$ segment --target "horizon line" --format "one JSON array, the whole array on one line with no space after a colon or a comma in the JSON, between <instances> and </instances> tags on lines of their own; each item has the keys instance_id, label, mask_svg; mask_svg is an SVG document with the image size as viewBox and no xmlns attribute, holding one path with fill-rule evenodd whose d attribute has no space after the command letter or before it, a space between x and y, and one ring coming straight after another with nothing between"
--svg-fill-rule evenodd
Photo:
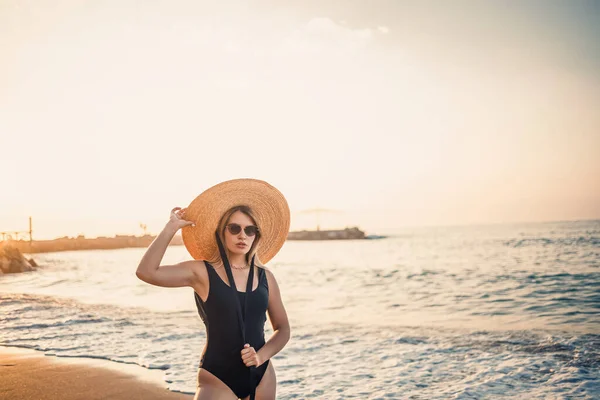
<instances>
[{"instance_id":1,"label":"horizon line","mask_svg":"<svg viewBox=\"0 0 600 400\"><path fill-rule=\"evenodd\" d=\"M526 225L564 223L591 222L600 222L600 217L598 218L584 218L553 220L522 221L500 222L466 223L433 224L411 225L405 225L398 228L403 230L408 229L431 228L431 229L440 228L461 228L476 227L495 226ZM115 238L118 236L139 237L148 236L156 236L160 233L155 233L149 232L144 235L132 233L124 233L114 233L110 236L103 235L91 237L86 236L84 232L74 236L65 235L52 238L45 237L41 238L33 239L33 241L41 241L54 240L68 238L74 239L81 236L86 239ZM342 228L331 228L319 229L323 231L330 230L342 230L348 228L356 227L362 230L359 226L353 226L349 225ZM377 230L364 230L368 234L377 234ZM387 237L403 233L401 232L387 233ZM14 232L26 232L24 231L3 231L7 233ZM178 231L175 236L181 235L181 231ZM317 229L301 229L313 231ZM381 229L380 231L390 231L387 229ZM302 230L289 230L292 232ZM18 241L20 239L9 239Z\"/></svg>"}]
</instances>

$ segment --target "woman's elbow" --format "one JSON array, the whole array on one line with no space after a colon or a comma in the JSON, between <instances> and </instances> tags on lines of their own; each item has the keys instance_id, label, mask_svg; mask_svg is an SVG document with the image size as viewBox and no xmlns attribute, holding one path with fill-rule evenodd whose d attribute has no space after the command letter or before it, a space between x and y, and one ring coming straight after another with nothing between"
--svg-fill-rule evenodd
<instances>
[{"instance_id":1,"label":"woman's elbow","mask_svg":"<svg viewBox=\"0 0 600 400\"><path fill-rule=\"evenodd\" d=\"M147 283L149 283L150 279L151 279L148 274L143 271L139 270L137 270L136 273L137 278Z\"/></svg>"},{"instance_id":2,"label":"woman's elbow","mask_svg":"<svg viewBox=\"0 0 600 400\"><path fill-rule=\"evenodd\" d=\"M281 333L285 340L285 343L288 343L291 338L291 329L289 325L284 325L286 326L283 326L278 329Z\"/></svg>"}]
</instances>

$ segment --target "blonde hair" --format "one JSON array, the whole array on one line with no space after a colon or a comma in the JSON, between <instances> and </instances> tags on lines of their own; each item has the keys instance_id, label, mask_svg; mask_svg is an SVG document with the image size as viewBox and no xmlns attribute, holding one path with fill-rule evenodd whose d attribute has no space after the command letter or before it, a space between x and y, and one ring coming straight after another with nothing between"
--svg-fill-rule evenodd
<instances>
[{"instance_id":1,"label":"blonde hair","mask_svg":"<svg viewBox=\"0 0 600 400\"><path fill-rule=\"evenodd\" d=\"M249 217L258 228L258 232L249 251L246 254L246 262L249 263L254 255L256 255L255 260L255 265L264 268L264 266L260 260L257 252L261 238L260 227L257 222L257 220L251 208L244 205L238 205L227 210L222 216L217 226L217 231L228 257L229 257L229 252L226 245L225 234L226 225L228 224L231 217L235 212L240 211ZM223 262L221 259L220 255L217 255L215 260L207 260L211 263Z\"/></svg>"}]
</instances>

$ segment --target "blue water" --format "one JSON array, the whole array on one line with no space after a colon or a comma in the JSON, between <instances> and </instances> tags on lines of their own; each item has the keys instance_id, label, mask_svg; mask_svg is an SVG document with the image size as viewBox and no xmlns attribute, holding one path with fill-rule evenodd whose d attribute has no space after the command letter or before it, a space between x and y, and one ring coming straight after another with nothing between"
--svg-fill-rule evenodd
<instances>
[{"instance_id":1,"label":"blue water","mask_svg":"<svg viewBox=\"0 0 600 400\"><path fill-rule=\"evenodd\" d=\"M481 398L582 399L600 398L600 221L437 228L403 229L388 239L369 241L287 242L269 266L277 278L292 327L292 341L273 359L278 381L278 399L306 398L417 399L477 399ZM134 271L145 249L102 250L33 255L43 268L33 273L0 276L0 345L26 347L63 357L93 357L164 370L165 383L171 390L194 393L198 360L205 341L204 328L195 310L192 290L188 288L167 289L150 286L136 279ZM190 258L183 246L169 247L164 262L177 262ZM273 333L267 321L266 337Z\"/></svg>"}]
</instances>

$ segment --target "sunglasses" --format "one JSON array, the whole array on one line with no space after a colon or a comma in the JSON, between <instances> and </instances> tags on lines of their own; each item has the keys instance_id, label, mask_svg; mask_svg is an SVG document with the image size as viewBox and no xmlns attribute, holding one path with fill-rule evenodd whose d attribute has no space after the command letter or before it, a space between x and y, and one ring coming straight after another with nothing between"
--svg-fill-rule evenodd
<instances>
[{"instance_id":1,"label":"sunglasses","mask_svg":"<svg viewBox=\"0 0 600 400\"><path fill-rule=\"evenodd\" d=\"M237 235L241 232L242 228L239 224L233 223L226 225L227 230L233 235ZM259 231L257 226L253 225L249 225L245 227L244 226L244 231L247 236L252 237L250 236L255 236Z\"/></svg>"}]
</instances>

